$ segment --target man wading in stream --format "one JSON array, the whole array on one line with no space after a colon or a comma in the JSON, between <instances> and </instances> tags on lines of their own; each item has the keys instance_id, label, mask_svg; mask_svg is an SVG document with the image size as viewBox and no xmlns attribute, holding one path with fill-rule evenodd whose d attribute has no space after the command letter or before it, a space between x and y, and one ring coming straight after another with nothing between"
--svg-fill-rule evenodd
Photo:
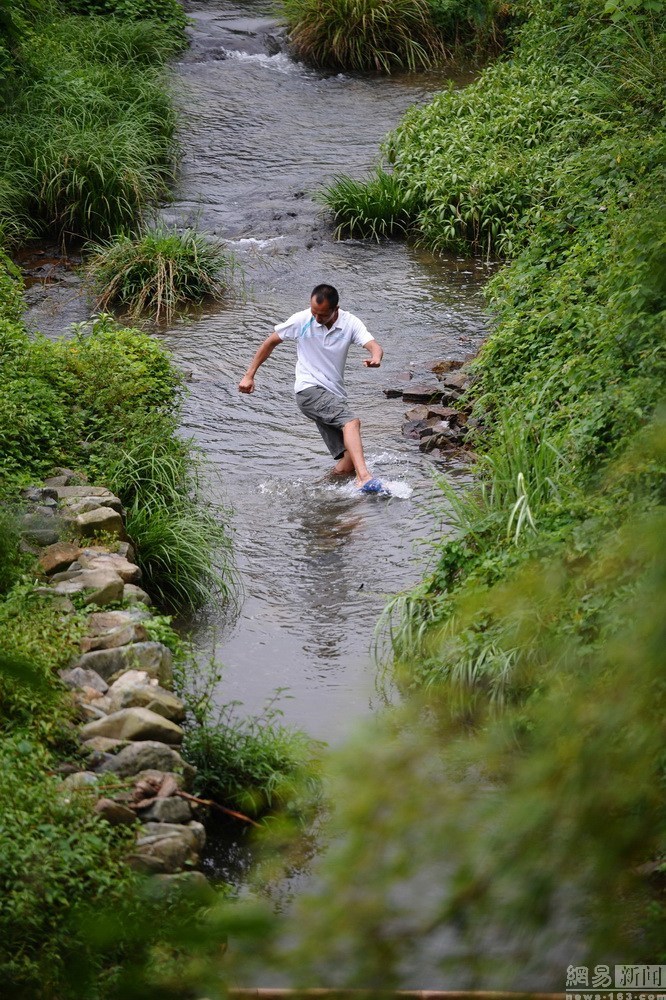
<instances>
[{"instance_id":1,"label":"man wading in stream","mask_svg":"<svg viewBox=\"0 0 666 1000\"><path fill-rule=\"evenodd\" d=\"M253 393L256 372L283 340L295 340L297 347L296 379L294 388L297 406L306 417L314 421L328 449L336 461L333 473L341 476L355 473L360 492L368 494L388 494L387 490L379 479L373 478L366 465L360 431L360 421L349 409L344 382L344 369L349 348L353 342L370 352L370 358L362 362L368 368L380 367L383 349L357 317L339 308L339 294L331 285L321 284L315 287L311 295L310 308L296 313L276 328L258 349L238 387L241 393Z\"/></svg>"}]
</instances>

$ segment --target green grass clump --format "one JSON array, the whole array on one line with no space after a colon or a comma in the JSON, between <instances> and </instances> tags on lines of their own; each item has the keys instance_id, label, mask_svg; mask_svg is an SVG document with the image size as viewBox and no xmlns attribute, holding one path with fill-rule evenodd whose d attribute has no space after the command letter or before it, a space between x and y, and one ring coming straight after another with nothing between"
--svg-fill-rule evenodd
<instances>
[{"instance_id":1,"label":"green grass clump","mask_svg":"<svg viewBox=\"0 0 666 1000\"><path fill-rule=\"evenodd\" d=\"M228 602L233 599L236 587L229 535L226 525L227 512L203 501L201 469L192 450L192 443L168 438L162 442L150 432L134 436L105 467L105 481L122 499L127 511L126 524L128 533L136 544L137 556L146 589L165 606L172 609L196 610L212 600Z\"/></svg>"},{"instance_id":2,"label":"green grass clump","mask_svg":"<svg viewBox=\"0 0 666 1000\"><path fill-rule=\"evenodd\" d=\"M345 175L338 175L321 194L321 199L332 212L336 238L370 238L378 240L389 237L401 237L407 235L413 223L417 206L410 194L406 194L393 175L379 167L373 176L364 182Z\"/></svg>"},{"instance_id":3,"label":"green grass clump","mask_svg":"<svg viewBox=\"0 0 666 1000\"><path fill-rule=\"evenodd\" d=\"M391 73L395 69L427 69L439 63L444 58L444 47L433 23L431 7L427 0L281 0L281 10L288 24L290 41L296 57L321 68Z\"/></svg>"},{"instance_id":4,"label":"green grass clump","mask_svg":"<svg viewBox=\"0 0 666 1000\"><path fill-rule=\"evenodd\" d=\"M161 65L179 46L168 26L147 21L123 21L116 18L69 16L40 20L12 52L12 86L5 87L3 120L0 124L0 229L6 246L30 235L51 235L64 240L85 236L106 236L124 226L135 225L155 200L166 196L173 176L175 115Z\"/></svg>"},{"instance_id":5,"label":"green grass clump","mask_svg":"<svg viewBox=\"0 0 666 1000\"><path fill-rule=\"evenodd\" d=\"M186 733L182 751L186 759L197 767L196 786L200 794L255 816L282 808L297 814L302 807L309 808L320 795L317 760L318 748L314 741L304 733L282 724L279 720L280 712L271 704L261 716L239 717L235 703L223 707L214 722L204 720Z\"/></svg>"},{"instance_id":6,"label":"green grass clump","mask_svg":"<svg viewBox=\"0 0 666 1000\"><path fill-rule=\"evenodd\" d=\"M112 238L108 243L93 245L86 272L96 292L98 308L105 310L113 306L128 310L134 318L148 313L158 322L170 322L176 310L189 304L202 302L206 298L220 298L227 288L233 261L221 244L191 229L180 232L161 226L135 237L120 235Z\"/></svg>"}]
</instances>

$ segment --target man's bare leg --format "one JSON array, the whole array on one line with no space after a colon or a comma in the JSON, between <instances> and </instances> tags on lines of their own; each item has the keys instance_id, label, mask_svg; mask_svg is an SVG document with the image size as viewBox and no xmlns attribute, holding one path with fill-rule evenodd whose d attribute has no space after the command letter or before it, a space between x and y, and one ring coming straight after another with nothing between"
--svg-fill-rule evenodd
<instances>
[{"instance_id":1,"label":"man's bare leg","mask_svg":"<svg viewBox=\"0 0 666 1000\"><path fill-rule=\"evenodd\" d=\"M333 475L340 476L351 475L355 473L354 465L348 452L346 450L342 457L338 461L331 471Z\"/></svg>"},{"instance_id":2,"label":"man's bare leg","mask_svg":"<svg viewBox=\"0 0 666 1000\"><path fill-rule=\"evenodd\" d=\"M346 451L343 460L349 457L355 471L358 485L362 486L372 478L371 474L366 466L360 431L360 420L356 418L344 425L342 429L344 442Z\"/></svg>"}]
</instances>

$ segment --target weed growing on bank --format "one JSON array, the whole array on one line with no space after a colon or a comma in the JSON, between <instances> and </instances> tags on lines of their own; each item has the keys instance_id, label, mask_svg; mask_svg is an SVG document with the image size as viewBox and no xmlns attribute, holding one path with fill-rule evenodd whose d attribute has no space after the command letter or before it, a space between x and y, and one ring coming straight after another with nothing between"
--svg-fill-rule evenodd
<instances>
[{"instance_id":1,"label":"weed growing on bank","mask_svg":"<svg viewBox=\"0 0 666 1000\"><path fill-rule=\"evenodd\" d=\"M96 294L98 307L106 311L110 306L127 310L134 319L147 313L158 322L170 323L176 310L192 303L200 303L207 298L220 299L227 290L234 268L234 260L220 242L189 228L181 232L161 226L134 237L122 233L104 244L94 244L90 247L91 257L87 260L86 272Z\"/></svg>"},{"instance_id":2,"label":"weed growing on bank","mask_svg":"<svg viewBox=\"0 0 666 1000\"><path fill-rule=\"evenodd\" d=\"M70 17L49 7L25 22L9 55L4 82L0 73L0 96L4 105L0 131L0 236L6 246L31 236L51 235L66 241L74 237L106 235L137 222L156 199L166 197L173 174L175 118L166 81L159 68L181 43L168 24L141 20L127 22L111 16Z\"/></svg>"}]
</instances>

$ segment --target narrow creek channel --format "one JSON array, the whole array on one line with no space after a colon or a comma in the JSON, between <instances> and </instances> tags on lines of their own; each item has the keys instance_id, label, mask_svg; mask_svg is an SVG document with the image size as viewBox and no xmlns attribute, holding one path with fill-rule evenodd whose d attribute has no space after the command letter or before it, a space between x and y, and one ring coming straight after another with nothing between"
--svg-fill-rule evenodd
<instances>
[{"instance_id":1,"label":"narrow creek channel","mask_svg":"<svg viewBox=\"0 0 666 1000\"><path fill-rule=\"evenodd\" d=\"M381 390L401 372L421 369L438 357L462 358L476 351L485 334L482 293L486 270L470 261L443 261L401 245L336 242L314 194L340 170L362 175L376 159L380 142L410 105L427 99L442 83L441 76L376 79L319 75L290 60L279 47L279 30L264 4L198 0L187 5L194 22L191 47L178 67L184 157L176 200L163 214L178 225L194 223L227 239L246 270L245 296L171 329L164 338L182 366L193 372L185 421L220 475L211 487L216 499L232 507L236 551L245 594L235 623L213 609L193 635L204 657L213 648L226 670L220 698L241 700L247 711L258 712L277 687L289 689L281 703L286 720L329 742L337 742L374 704L374 669L370 651L374 629L386 597L410 585L422 575L424 554L414 542L442 530L433 507L432 464L400 432L404 403L386 400ZM357 498L352 488L325 479L330 463L317 432L295 409L292 390L295 357L289 344L277 350L259 373L255 395L241 397L236 386L258 344L280 320L307 305L312 286L326 280L340 288L343 306L360 315L385 348L386 362L377 372L363 368L360 353L350 353L347 369L350 398L362 420L369 465L392 485L397 496L388 503ZM451 475L466 476L463 467L452 467Z\"/></svg>"}]
</instances>

